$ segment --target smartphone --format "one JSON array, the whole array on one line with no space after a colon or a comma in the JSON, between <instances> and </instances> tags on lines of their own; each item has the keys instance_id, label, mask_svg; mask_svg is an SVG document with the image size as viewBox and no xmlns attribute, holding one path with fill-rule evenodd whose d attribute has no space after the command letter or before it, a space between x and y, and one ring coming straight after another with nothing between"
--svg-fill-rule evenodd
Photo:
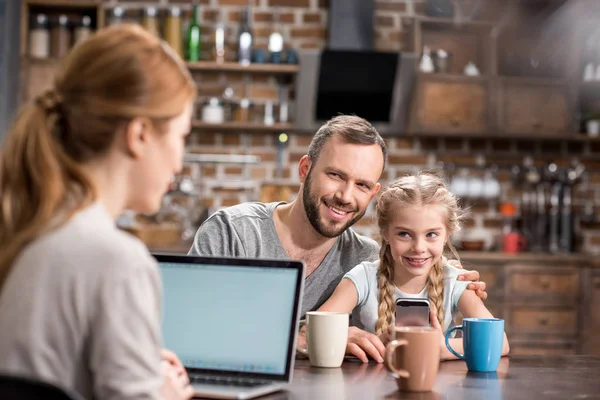
<instances>
[{"instance_id":1,"label":"smartphone","mask_svg":"<svg viewBox=\"0 0 600 400\"><path fill-rule=\"evenodd\" d=\"M398 326L430 326L429 319L430 302L426 299L400 298L396 300L395 325Z\"/></svg>"}]
</instances>

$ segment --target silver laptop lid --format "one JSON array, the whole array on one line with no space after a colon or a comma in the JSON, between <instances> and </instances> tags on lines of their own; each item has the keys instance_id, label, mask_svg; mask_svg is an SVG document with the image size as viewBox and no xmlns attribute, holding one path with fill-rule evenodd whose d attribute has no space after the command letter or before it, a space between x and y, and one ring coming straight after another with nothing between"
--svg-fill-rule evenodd
<instances>
[{"instance_id":1,"label":"silver laptop lid","mask_svg":"<svg viewBox=\"0 0 600 400\"><path fill-rule=\"evenodd\" d=\"M154 254L160 266L164 290L163 301L163 336L164 346L178 355L189 371L283 381L290 381L295 354L297 326L304 279L304 264L298 261L218 258L160 254Z\"/></svg>"}]
</instances>

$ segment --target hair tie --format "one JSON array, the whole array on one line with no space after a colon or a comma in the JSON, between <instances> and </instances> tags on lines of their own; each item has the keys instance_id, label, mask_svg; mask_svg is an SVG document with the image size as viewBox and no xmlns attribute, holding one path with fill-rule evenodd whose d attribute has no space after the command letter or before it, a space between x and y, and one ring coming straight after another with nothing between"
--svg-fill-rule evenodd
<instances>
[{"instance_id":1,"label":"hair tie","mask_svg":"<svg viewBox=\"0 0 600 400\"><path fill-rule=\"evenodd\" d=\"M44 110L47 114L56 113L61 113L62 109L62 98L58 92L54 89L50 89L39 95L35 98L35 103Z\"/></svg>"}]
</instances>

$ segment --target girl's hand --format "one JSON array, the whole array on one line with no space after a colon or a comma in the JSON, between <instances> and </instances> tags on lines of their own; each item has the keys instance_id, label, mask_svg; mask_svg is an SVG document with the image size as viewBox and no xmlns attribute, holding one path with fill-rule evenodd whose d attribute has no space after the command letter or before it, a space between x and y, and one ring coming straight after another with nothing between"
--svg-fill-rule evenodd
<instances>
[{"instance_id":1,"label":"girl's hand","mask_svg":"<svg viewBox=\"0 0 600 400\"><path fill-rule=\"evenodd\" d=\"M442 353L446 349L445 340L445 336L443 332L442 328L437 318L437 315L435 311L431 310L430 311L430 325L439 332L440 341L440 345Z\"/></svg>"}]
</instances>

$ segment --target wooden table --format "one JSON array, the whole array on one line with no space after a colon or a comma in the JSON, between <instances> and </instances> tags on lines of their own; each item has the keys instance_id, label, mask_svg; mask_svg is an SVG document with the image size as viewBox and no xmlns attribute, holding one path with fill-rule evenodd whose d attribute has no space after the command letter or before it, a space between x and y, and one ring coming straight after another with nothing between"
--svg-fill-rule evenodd
<instances>
[{"instance_id":1,"label":"wooden table","mask_svg":"<svg viewBox=\"0 0 600 400\"><path fill-rule=\"evenodd\" d=\"M489 400L504 399L544 400L549 399L600 399L600 357L580 356L516 356L503 358L496 373L473 373L467 371L465 363L461 361L442 361L433 391L428 393L409 393L399 392L394 379L381 364L364 364L354 361L345 361L342 368L328 369L311 367L307 360L296 360L293 383L288 390L269 395L260 399L302 399L319 400L358 399L364 400L375 399L418 399L422 400L457 399Z\"/></svg>"}]
</instances>

